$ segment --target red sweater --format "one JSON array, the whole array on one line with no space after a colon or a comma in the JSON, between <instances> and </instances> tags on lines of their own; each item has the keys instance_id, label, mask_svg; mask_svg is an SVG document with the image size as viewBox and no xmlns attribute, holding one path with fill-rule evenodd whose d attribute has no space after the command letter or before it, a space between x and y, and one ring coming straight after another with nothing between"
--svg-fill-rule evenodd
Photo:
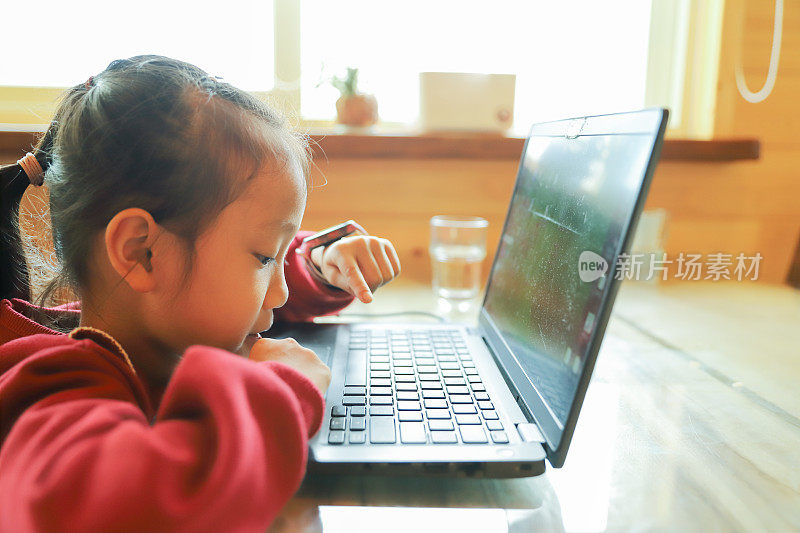
<instances>
[{"instance_id":1,"label":"red sweater","mask_svg":"<svg viewBox=\"0 0 800 533\"><path fill-rule=\"evenodd\" d=\"M0 531L264 531L299 486L305 472L308 439L319 429L324 405L321 393L307 377L280 362L257 363L216 348L195 345L187 349L172 376L159 405L155 407L123 351L102 334L80 329L64 336L29 319L30 304L20 300L0 301ZM276 312L276 319L305 320L342 309L353 300L348 293L317 285L294 250L302 235L298 235L291 247L286 268L287 282L291 288L289 302Z\"/></svg>"}]
</instances>

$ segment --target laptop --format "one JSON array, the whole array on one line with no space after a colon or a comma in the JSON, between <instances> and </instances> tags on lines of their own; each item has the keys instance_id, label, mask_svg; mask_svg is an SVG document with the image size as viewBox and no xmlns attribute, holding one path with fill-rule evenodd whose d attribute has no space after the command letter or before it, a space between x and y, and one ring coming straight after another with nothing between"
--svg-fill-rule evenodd
<instances>
[{"instance_id":1,"label":"laptop","mask_svg":"<svg viewBox=\"0 0 800 533\"><path fill-rule=\"evenodd\" d=\"M476 327L449 323L438 324L367 322L344 324L293 324L266 333L273 338L293 337L316 352L333 370L321 429L310 443L309 471L332 473L370 473L488 477L525 477L544 473L546 459L554 468L563 466L619 284L614 274L618 256L627 252L659 155L668 115L666 108L534 124L525 143L509 208Z\"/></svg>"}]
</instances>

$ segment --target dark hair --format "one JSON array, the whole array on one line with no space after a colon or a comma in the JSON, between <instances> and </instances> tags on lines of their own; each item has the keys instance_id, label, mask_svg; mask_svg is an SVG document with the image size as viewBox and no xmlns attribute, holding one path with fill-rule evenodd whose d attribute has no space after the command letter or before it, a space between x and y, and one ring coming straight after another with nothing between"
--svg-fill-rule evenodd
<instances>
[{"instance_id":1,"label":"dark hair","mask_svg":"<svg viewBox=\"0 0 800 533\"><path fill-rule=\"evenodd\" d=\"M308 142L303 136L291 133L284 118L254 96L216 78L193 65L165 57L148 55L113 61L103 72L68 90L34 154L45 171L45 182L49 187L53 245L62 269L36 300L42 307L57 289L69 286L79 297L90 281L89 263L93 239L121 209L137 206L149 212L155 221L183 239L187 253L185 280L190 275L195 241L212 220L243 191L248 181L264 168L278 170L295 163L308 175ZM3 215L8 215L6 204L18 206L24 187L17 182L28 181L17 164L0 169L3 186ZM21 253L12 253L20 275L27 276ZM11 247L19 249L19 227L10 239Z\"/></svg>"}]
</instances>

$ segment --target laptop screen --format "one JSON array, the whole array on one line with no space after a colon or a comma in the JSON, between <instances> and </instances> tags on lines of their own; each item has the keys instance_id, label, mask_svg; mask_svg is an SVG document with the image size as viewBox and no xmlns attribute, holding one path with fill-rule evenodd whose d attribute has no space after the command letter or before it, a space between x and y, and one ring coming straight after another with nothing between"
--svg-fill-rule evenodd
<instances>
[{"instance_id":1,"label":"laptop screen","mask_svg":"<svg viewBox=\"0 0 800 533\"><path fill-rule=\"evenodd\" d=\"M523 155L509 211L485 297L483 313L499 333L516 365L557 422L559 430L565 426L587 360L603 306L613 279L614 267L637 207L659 127L661 110L651 112L651 120L626 122L625 114L557 122L534 126Z\"/></svg>"}]
</instances>

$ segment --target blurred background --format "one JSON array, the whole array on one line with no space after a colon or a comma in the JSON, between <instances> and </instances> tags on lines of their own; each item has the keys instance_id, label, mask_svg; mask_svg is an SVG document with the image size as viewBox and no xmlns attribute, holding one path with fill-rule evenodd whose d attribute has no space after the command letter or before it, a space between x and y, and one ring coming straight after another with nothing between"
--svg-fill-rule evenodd
<instances>
[{"instance_id":1,"label":"blurred background","mask_svg":"<svg viewBox=\"0 0 800 533\"><path fill-rule=\"evenodd\" d=\"M800 107L800 0L786 0L776 21L776 4L770 1L720 0L499 1L492 2L431 0L396 3L359 0L228 0L223 6L217 2L141 0L131 7L90 0L63 2L48 0L36 3L36 16L20 3L3 7L9 21L0 58L0 159L5 163L19 158L49 122L62 89L101 71L112 59L154 52L189 61L281 107L298 130L311 136L315 158L314 181L304 226L317 229L354 217L371 232L391 238L399 250L406 278L426 282L431 278L427 244L429 217L438 214L481 215L490 222L485 277L501 230L526 131L537 121L658 106L671 108L668 140L649 196L636 247L644 253L762 255L756 283L800 284L800 182L796 177ZM511 75L511 91L482 87L487 76L465 85L451 75L442 86L421 87L421 72ZM499 126L480 116L481 106L446 107L447 96L460 93L498 99ZM359 94L369 95L368 109L346 125L337 101ZM34 192L23 204L23 210L40 211L45 191ZM344 86L347 68L357 69L357 85ZM434 121L431 108L445 114Z\"/></svg>"}]
</instances>

